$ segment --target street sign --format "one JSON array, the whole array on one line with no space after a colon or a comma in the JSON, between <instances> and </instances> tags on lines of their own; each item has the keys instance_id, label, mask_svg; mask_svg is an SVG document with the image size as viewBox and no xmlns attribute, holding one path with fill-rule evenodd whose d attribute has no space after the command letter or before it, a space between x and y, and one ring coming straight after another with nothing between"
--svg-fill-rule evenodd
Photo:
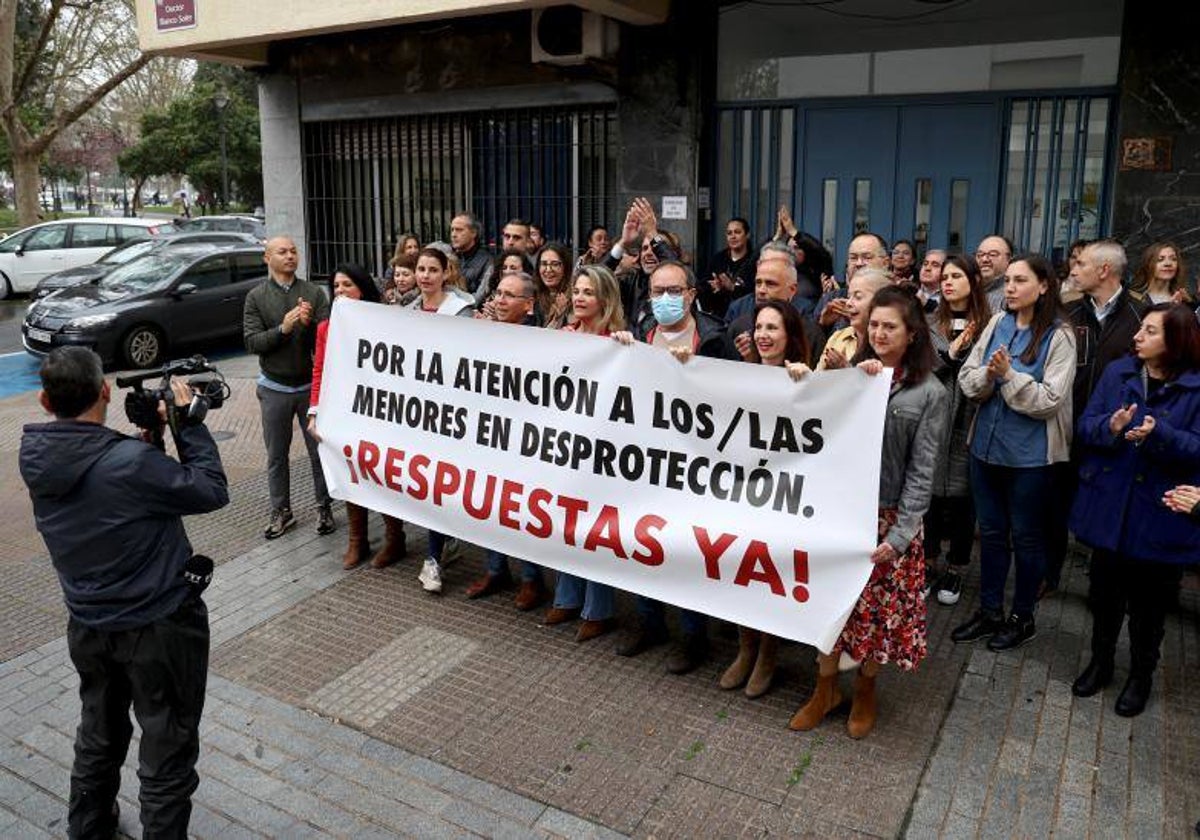
<instances>
[{"instance_id":1,"label":"street sign","mask_svg":"<svg viewBox=\"0 0 1200 840\"><path fill-rule=\"evenodd\" d=\"M166 31L191 28L197 26L196 15L196 0L155 0L156 27L158 31Z\"/></svg>"}]
</instances>

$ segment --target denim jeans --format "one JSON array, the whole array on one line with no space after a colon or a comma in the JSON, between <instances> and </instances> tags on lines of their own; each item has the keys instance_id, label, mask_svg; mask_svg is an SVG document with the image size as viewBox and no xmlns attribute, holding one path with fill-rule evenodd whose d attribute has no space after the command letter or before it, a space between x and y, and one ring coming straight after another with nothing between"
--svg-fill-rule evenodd
<instances>
[{"instance_id":1,"label":"denim jeans","mask_svg":"<svg viewBox=\"0 0 1200 840\"><path fill-rule=\"evenodd\" d=\"M494 575L510 575L507 556L489 548L486 552L487 566L487 573ZM541 566L526 560L520 560L521 568L520 579L524 582L542 581Z\"/></svg>"},{"instance_id":2,"label":"denim jeans","mask_svg":"<svg viewBox=\"0 0 1200 840\"><path fill-rule=\"evenodd\" d=\"M1010 566L1015 558L1016 576L1012 612L1028 618L1034 614L1038 588L1045 570L1047 513L1052 477L1050 466L1017 468L989 464L972 456L970 464L971 483L980 530L981 556L981 606L986 610L1003 612L1005 587Z\"/></svg>"},{"instance_id":3,"label":"denim jeans","mask_svg":"<svg viewBox=\"0 0 1200 840\"><path fill-rule=\"evenodd\" d=\"M665 607L662 602L638 594L635 600L637 612L645 629L649 631L666 633ZM686 637L698 636L704 638L707 634L707 616L702 613L680 608L680 627L682 634Z\"/></svg>"},{"instance_id":4,"label":"denim jeans","mask_svg":"<svg viewBox=\"0 0 1200 840\"><path fill-rule=\"evenodd\" d=\"M436 561L440 564L444 548L447 538L445 534L430 529L428 532L428 553L430 558Z\"/></svg>"},{"instance_id":5,"label":"denim jeans","mask_svg":"<svg viewBox=\"0 0 1200 840\"><path fill-rule=\"evenodd\" d=\"M571 609L582 607L581 617L586 620L602 620L611 618L614 613L614 592L613 587L561 572L558 576L555 592L554 606L558 608Z\"/></svg>"}]
</instances>

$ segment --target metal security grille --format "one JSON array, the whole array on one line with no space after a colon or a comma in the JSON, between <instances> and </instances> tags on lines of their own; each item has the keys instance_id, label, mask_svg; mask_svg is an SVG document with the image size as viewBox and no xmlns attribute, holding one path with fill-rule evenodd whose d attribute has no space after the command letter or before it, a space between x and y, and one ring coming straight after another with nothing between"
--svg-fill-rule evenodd
<instances>
[{"instance_id":1,"label":"metal security grille","mask_svg":"<svg viewBox=\"0 0 1200 840\"><path fill-rule=\"evenodd\" d=\"M1107 230L1105 211L1108 206L1110 142L1113 135L1111 98L1106 96L1048 96L1010 99L1006 136L1005 175L1002 194L1003 228L1021 249L1048 254L1060 261L1071 242L1080 238L1095 239Z\"/></svg>"},{"instance_id":2,"label":"metal security grille","mask_svg":"<svg viewBox=\"0 0 1200 840\"><path fill-rule=\"evenodd\" d=\"M615 217L616 153L616 113L613 107L528 109L308 123L302 127L310 275L327 276L340 261L356 262L378 273L388 263L398 234L413 231L423 243L447 238L453 213L469 208L481 218L484 241L494 246L507 219L520 217L541 225L548 239L580 243L591 224L610 224Z\"/></svg>"}]
</instances>

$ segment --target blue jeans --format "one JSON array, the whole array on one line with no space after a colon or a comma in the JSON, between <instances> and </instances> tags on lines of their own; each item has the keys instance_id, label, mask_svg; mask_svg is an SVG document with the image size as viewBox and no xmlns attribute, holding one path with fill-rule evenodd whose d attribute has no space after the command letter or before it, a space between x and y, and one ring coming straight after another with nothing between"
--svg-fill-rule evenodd
<instances>
[{"instance_id":1,"label":"blue jeans","mask_svg":"<svg viewBox=\"0 0 1200 840\"><path fill-rule=\"evenodd\" d=\"M492 575L507 576L511 575L508 565L508 556L489 548L486 552L487 564L487 572ZM520 579L524 582L541 582L542 578L540 566L527 560L520 560L521 568Z\"/></svg>"},{"instance_id":2,"label":"blue jeans","mask_svg":"<svg viewBox=\"0 0 1200 840\"><path fill-rule=\"evenodd\" d=\"M1003 612L1005 588L1010 565L1015 557L1016 575L1012 613L1027 617L1033 617L1039 587L1045 571L1047 518L1052 474L1050 466L1018 468L988 464L972 456L970 464L970 478L980 530L981 560L981 606L986 610Z\"/></svg>"},{"instance_id":3,"label":"blue jeans","mask_svg":"<svg viewBox=\"0 0 1200 840\"><path fill-rule=\"evenodd\" d=\"M666 633L665 608L663 603L645 596L638 595L635 600L637 612L642 622L644 628L648 631ZM697 612L680 608L680 625L681 631L685 637L707 637L707 615Z\"/></svg>"},{"instance_id":4,"label":"blue jeans","mask_svg":"<svg viewBox=\"0 0 1200 840\"><path fill-rule=\"evenodd\" d=\"M445 534L430 529L428 532L428 551L430 558L440 563L447 538Z\"/></svg>"},{"instance_id":5,"label":"blue jeans","mask_svg":"<svg viewBox=\"0 0 1200 840\"><path fill-rule=\"evenodd\" d=\"M574 609L582 606L582 618L586 620L604 620L614 617L614 592L613 587L564 573L559 573L555 590L554 607L564 609Z\"/></svg>"}]
</instances>

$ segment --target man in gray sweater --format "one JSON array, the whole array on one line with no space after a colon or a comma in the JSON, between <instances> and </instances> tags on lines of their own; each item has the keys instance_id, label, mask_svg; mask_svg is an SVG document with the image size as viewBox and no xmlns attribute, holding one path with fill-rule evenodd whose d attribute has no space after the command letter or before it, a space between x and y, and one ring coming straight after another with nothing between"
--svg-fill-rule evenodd
<instances>
[{"instance_id":1,"label":"man in gray sweater","mask_svg":"<svg viewBox=\"0 0 1200 840\"><path fill-rule=\"evenodd\" d=\"M317 443L308 433L306 427L317 323L330 317L329 301L321 288L296 276L299 258L296 245L289 237L272 238L266 245L265 260L268 266L268 278L246 296L243 317L243 334L247 350L259 356L260 368L256 389L261 411L263 435L268 457L268 483L272 514L263 535L269 540L279 537L296 523L291 510L289 456L293 432L293 420L299 424L311 462L318 513L317 533L326 535L335 529L330 498L319 460Z\"/></svg>"}]
</instances>

